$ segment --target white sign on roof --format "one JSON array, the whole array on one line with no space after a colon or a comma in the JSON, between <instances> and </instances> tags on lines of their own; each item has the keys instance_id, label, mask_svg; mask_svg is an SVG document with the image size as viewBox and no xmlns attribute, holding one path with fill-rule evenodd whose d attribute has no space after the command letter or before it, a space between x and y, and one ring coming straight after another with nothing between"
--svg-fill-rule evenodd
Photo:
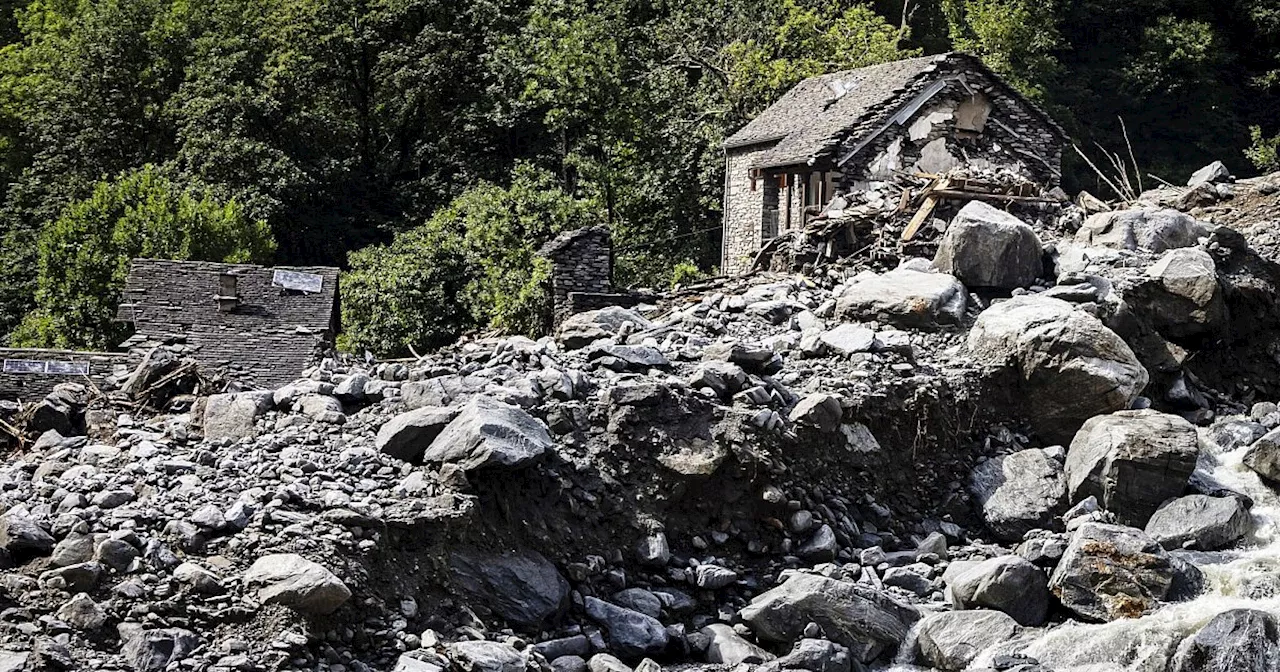
<instances>
[{"instance_id":1,"label":"white sign on roof","mask_svg":"<svg viewBox=\"0 0 1280 672\"><path fill-rule=\"evenodd\" d=\"M322 290L323 282L323 276L314 274L278 269L274 271L272 285L294 290L312 293L318 293Z\"/></svg>"},{"instance_id":2,"label":"white sign on roof","mask_svg":"<svg viewBox=\"0 0 1280 672\"><path fill-rule=\"evenodd\" d=\"M89 363L84 361L46 361L46 373L53 374L78 375L89 375Z\"/></svg>"}]
</instances>

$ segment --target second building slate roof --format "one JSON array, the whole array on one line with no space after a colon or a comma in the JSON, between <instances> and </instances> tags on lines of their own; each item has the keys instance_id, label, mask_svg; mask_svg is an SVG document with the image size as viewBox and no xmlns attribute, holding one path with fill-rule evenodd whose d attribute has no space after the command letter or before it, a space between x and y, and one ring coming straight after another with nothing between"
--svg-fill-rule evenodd
<instances>
[{"instance_id":1,"label":"second building slate roof","mask_svg":"<svg viewBox=\"0 0 1280 672\"><path fill-rule=\"evenodd\" d=\"M913 58L813 77L799 83L747 125L725 141L724 149L774 142L778 143L753 161L754 167L769 167L804 164L841 140L840 136L882 106L892 102L919 78L934 71L939 64L951 58L971 59L977 67L986 69L977 58L956 52L938 55ZM1056 124L1041 112L1047 122L1060 132ZM841 89L846 93L837 97L836 91Z\"/></svg>"}]
</instances>

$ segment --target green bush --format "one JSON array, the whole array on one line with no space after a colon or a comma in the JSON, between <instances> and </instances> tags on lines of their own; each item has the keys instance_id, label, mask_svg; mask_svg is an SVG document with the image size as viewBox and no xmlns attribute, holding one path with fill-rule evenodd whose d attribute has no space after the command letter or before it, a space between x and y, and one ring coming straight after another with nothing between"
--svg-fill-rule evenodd
<instances>
[{"instance_id":1,"label":"green bush","mask_svg":"<svg viewBox=\"0 0 1280 672\"><path fill-rule=\"evenodd\" d=\"M222 203L184 188L165 177L152 165L113 180L97 183L91 196L68 206L57 220L42 226L37 245L38 265L36 310L28 314L12 335L11 342L16 346L102 349L116 345L124 335L122 325L112 322L133 257L217 261L232 263L266 262L274 251L275 243L265 222L249 219L234 200Z\"/></svg>"},{"instance_id":2,"label":"green bush","mask_svg":"<svg viewBox=\"0 0 1280 672\"><path fill-rule=\"evenodd\" d=\"M447 344L466 331L478 328L537 336L550 327L549 264L535 255L538 248L558 232L588 226L597 220L593 202L573 198L560 189L553 175L522 164L515 169L509 188L483 182L467 190L423 225L396 236L393 242L352 253L349 257L351 270L344 275L342 300L345 335L340 345L347 350L368 350L381 355L405 355L411 347L419 352Z\"/></svg>"},{"instance_id":3,"label":"green bush","mask_svg":"<svg viewBox=\"0 0 1280 672\"><path fill-rule=\"evenodd\" d=\"M1250 129L1251 137L1251 146L1244 151L1247 157L1260 172L1272 172L1280 170L1280 135L1269 137L1264 136L1261 128L1253 125Z\"/></svg>"},{"instance_id":4,"label":"green bush","mask_svg":"<svg viewBox=\"0 0 1280 672\"><path fill-rule=\"evenodd\" d=\"M673 267L672 272L671 287L690 284L704 279L710 277L698 268L696 264L691 261L686 260L678 263Z\"/></svg>"}]
</instances>

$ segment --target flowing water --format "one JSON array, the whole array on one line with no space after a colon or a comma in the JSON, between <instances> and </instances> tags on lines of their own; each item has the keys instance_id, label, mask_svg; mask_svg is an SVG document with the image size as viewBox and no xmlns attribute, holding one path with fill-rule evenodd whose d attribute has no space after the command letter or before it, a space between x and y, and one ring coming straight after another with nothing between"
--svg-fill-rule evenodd
<instances>
[{"instance_id":1,"label":"flowing water","mask_svg":"<svg viewBox=\"0 0 1280 672\"><path fill-rule=\"evenodd\" d=\"M986 669L995 654L1018 652L1036 659L1055 672L1167 672L1178 646L1217 614L1236 608L1258 609L1280 617L1280 496L1241 462L1247 447L1224 453L1214 453L1213 442L1204 437L1196 477L1208 483L1252 497L1254 528L1251 537L1241 542L1236 550L1214 553L1199 553L1185 557L1198 566L1206 577L1206 590L1195 600L1167 605L1142 618L1099 624L1070 623L1027 631L1019 640L1002 643L980 654L969 669ZM884 672L913 672L928 669L909 665L913 641L908 641L898 662Z\"/></svg>"}]
</instances>

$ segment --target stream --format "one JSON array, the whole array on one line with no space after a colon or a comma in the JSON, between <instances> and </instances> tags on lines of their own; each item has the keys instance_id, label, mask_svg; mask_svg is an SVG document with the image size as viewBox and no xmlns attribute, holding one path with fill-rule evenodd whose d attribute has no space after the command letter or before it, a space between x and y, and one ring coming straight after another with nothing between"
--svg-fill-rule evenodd
<instances>
[{"instance_id":1,"label":"stream","mask_svg":"<svg viewBox=\"0 0 1280 672\"><path fill-rule=\"evenodd\" d=\"M1215 453L1215 444L1202 435L1202 448L1194 479L1248 496L1253 500L1254 531L1234 549L1212 553L1180 552L1205 574L1205 591L1194 600L1168 604L1143 617L1098 624L1071 622L1026 630L1020 638L999 644L979 654L967 670L989 669L993 656L1017 652L1036 659L1053 672L1167 672L1181 642L1197 632L1216 615L1232 609L1246 608L1264 611L1280 617L1280 496L1241 462L1248 447L1225 453ZM914 632L893 665L883 672L920 672L932 669L913 665Z\"/></svg>"}]
</instances>

